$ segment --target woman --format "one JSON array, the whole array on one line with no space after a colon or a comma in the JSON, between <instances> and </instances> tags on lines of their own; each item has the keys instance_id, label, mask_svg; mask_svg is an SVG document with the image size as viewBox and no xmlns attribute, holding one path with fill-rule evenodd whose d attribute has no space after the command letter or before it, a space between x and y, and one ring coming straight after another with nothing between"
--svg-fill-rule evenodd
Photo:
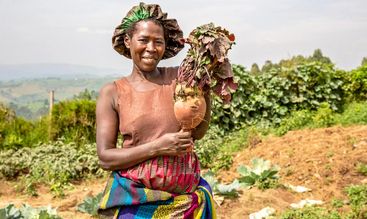
<instances>
[{"instance_id":1,"label":"woman","mask_svg":"<svg viewBox=\"0 0 367 219\"><path fill-rule=\"evenodd\" d=\"M101 89L97 104L96 114L97 118L97 150L101 166L105 169L113 171L110 179L107 184L100 206L99 213L116 218L159 218L163 217L184 218L202 217L207 218L216 217L212 204L210 187L200 176L200 166L196 155L193 151L194 141L203 137L208 128L208 122L210 118L210 107L208 107L204 121L195 129L190 132L181 131L180 125L174 116L173 107L173 98L177 68L163 68L157 67L160 60L175 56L183 47L182 32L175 19L167 19L167 14L163 13L158 5L150 5L141 3L131 9L116 29L112 40L114 49L121 54L133 60L133 68L130 75L105 86ZM122 148L116 148L118 132L122 133L123 139ZM207 105L210 106L209 95L206 95Z\"/></svg>"}]
</instances>

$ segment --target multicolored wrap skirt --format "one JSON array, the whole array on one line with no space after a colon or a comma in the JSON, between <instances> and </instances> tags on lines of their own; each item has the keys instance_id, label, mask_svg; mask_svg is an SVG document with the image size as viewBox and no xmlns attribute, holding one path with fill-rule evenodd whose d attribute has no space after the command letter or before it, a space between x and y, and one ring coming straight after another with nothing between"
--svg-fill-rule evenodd
<instances>
[{"instance_id":1,"label":"multicolored wrap skirt","mask_svg":"<svg viewBox=\"0 0 367 219\"><path fill-rule=\"evenodd\" d=\"M118 172L114 171L108 181L100 204L98 212L100 216L109 215L113 218L120 219L155 218L207 218L216 218L212 193L210 186L202 177L200 181L196 191L186 194L174 194L163 191L146 188L143 184L135 182L127 178L120 176Z\"/></svg>"}]
</instances>

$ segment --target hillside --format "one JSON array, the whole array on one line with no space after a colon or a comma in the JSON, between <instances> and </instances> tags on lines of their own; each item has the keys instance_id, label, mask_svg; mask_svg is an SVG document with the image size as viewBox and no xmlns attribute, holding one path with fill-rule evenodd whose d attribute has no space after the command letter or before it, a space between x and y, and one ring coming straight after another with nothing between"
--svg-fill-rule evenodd
<instances>
[{"instance_id":1,"label":"hillside","mask_svg":"<svg viewBox=\"0 0 367 219\"><path fill-rule=\"evenodd\" d=\"M6 65L0 65L0 81L18 80L27 79L35 79L42 78L55 77L63 79L86 78L92 78L111 75L117 75L124 71L124 69L103 68L83 65L66 64L44 63L40 63L38 64L28 64Z\"/></svg>"},{"instance_id":2,"label":"hillside","mask_svg":"<svg viewBox=\"0 0 367 219\"><path fill-rule=\"evenodd\" d=\"M250 213L255 212L267 206L275 208L279 212L284 211L290 204L307 198L321 200L325 202L324 206L329 206L334 198L345 200L346 196L344 189L347 185L366 183L367 178L356 171L356 165L360 162L367 163L367 126L352 126L350 127L336 127L308 130L292 131L281 137L269 136L235 155L233 167L227 171L223 171L218 174L223 182L229 182L238 177L236 169L241 164L249 165L249 160L255 157L262 157L281 167L280 180L282 184L302 185L313 190L312 191L300 194L292 192L286 188L271 189L263 191L253 188L246 190L242 190L239 198L231 199L225 199L222 205L216 207L219 218L247 218ZM91 218L87 215L77 212L75 206L79 203L88 195L95 195L103 190L105 179L98 180L88 180L76 185L72 190L66 192L67 196L63 199L53 198L47 188L41 188L39 197L30 197L18 194L13 182L0 182L1 191L0 196L0 207L12 202L17 205L26 202L34 206L44 206L50 204L54 207L58 207L59 214L65 218ZM344 206L338 210L343 212L349 208Z\"/></svg>"},{"instance_id":3,"label":"hillside","mask_svg":"<svg viewBox=\"0 0 367 219\"><path fill-rule=\"evenodd\" d=\"M67 79L54 77L34 79L15 80L4 82L0 82L0 102L9 104L12 103L14 110L16 110L17 114L28 119L33 119L38 116L40 110L48 111L49 92L54 89L55 95L55 102L71 98L86 89L93 91L98 92L103 85L116 79L119 76L91 77L87 78L80 76L80 78L76 77Z\"/></svg>"}]
</instances>

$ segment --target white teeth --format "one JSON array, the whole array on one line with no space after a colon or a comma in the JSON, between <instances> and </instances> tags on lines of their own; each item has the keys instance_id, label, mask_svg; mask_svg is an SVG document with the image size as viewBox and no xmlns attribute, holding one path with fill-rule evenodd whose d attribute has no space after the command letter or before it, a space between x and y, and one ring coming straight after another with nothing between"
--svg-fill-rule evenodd
<instances>
[{"instance_id":1,"label":"white teeth","mask_svg":"<svg viewBox=\"0 0 367 219\"><path fill-rule=\"evenodd\" d=\"M155 61L155 59L153 58L142 58L149 61Z\"/></svg>"}]
</instances>

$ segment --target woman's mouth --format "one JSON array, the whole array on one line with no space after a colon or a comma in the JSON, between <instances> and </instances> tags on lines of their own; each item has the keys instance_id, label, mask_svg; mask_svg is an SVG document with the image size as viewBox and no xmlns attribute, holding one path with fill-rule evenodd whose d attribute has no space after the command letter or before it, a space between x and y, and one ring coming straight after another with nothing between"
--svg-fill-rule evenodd
<instances>
[{"instance_id":1,"label":"woman's mouth","mask_svg":"<svg viewBox=\"0 0 367 219\"><path fill-rule=\"evenodd\" d=\"M153 57L141 57L144 59L150 61L156 61L157 59Z\"/></svg>"},{"instance_id":2,"label":"woman's mouth","mask_svg":"<svg viewBox=\"0 0 367 219\"><path fill-rule=\"evenodd\" d=\"M153 64L157 63L157 59L153 57L142 57L143 62L147 63L148 64Z\"/></svg>"}]
</instances>

